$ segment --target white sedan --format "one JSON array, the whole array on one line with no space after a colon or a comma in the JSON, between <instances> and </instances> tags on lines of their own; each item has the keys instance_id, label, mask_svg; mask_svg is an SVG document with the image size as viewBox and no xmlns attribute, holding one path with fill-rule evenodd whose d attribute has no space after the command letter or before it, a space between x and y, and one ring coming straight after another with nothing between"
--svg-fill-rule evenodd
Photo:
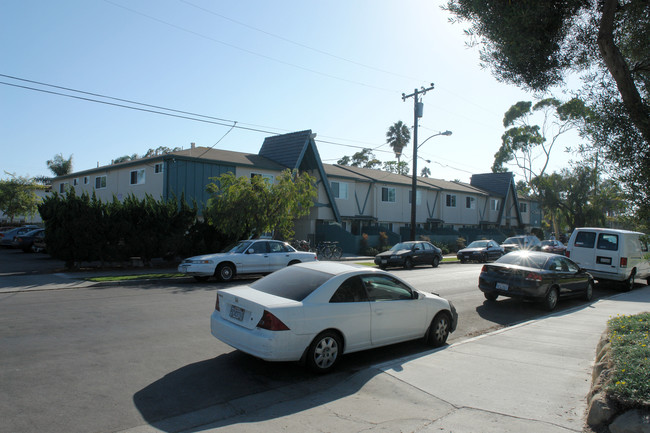
<instances>
[{"instance_id":1,"label":"white sedan","mask_svg":"<svg viewBox=\"0 0 650 433\"><path fill-rule=\"evenodd\" d=\"M179 272L192 276L199 281L205 281L212 276L216 276L218 280L225 282L232 280L237 274L267 274L290 265L317 260L316 254L312 252L304 252L295 250L292 246L284 242L273 240L264 240L263 239L241 241L234 246L221 253L209 254L191 257L183 260L178 267Z\"/></svg>"},{"instance_id":2,"label":"white sedan","mask_svg":"<svg viewBox=\"0 0 650 433\"><path fill-rule=\"evenodd\" d=\"M211 316L211 331L213 336L239 350L268 361L303 361L315 372L325 372L332 369L342 354L349 353L414 339L422 338L434 347L444 345L449 333L456 329L458 315L450 302L434 294L417 291L407 283L391 274L378 269L331 262L314 262L288 267L247 285L221 290L217 293L216 307Z\"/></svg>"}]
</instances>

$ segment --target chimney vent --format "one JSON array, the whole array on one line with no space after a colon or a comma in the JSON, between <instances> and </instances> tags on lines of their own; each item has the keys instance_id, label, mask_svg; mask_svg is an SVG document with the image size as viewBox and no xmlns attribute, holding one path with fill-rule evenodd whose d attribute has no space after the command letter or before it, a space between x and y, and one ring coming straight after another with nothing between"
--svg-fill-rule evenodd
<instances>
[{"instance_id":1,"label":"chimney vent","mask_svg":"<svg viewBox=\"0 0 650 433\"><path fill-rule=\"evenodd\" d=\"M195 149L195 144L193 141L191 144L191 149Z\"/></svg>"}]
</instances>

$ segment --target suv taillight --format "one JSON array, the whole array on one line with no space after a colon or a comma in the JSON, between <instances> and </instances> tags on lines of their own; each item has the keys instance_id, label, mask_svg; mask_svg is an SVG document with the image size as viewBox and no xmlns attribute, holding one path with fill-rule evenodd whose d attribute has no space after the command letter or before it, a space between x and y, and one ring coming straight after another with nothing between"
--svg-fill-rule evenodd
<instances>
[{"instance_id":1,"label":"suv taillight","mask_svg":"<svg viewBox=\"0 0 650 433\"><path fill-rule=\"evenodd\" d=\"M622 268L626 268L627 266L627 257L621 257L620 260L620 267Z\"/></svg>"},{"instance_id":2,"label":"suv taillight","mask_svg":"<svg viewBox=\"0 0 650 433\"><path fill-rule=\"evenodd\" d=\"M267 310L264 310L263 314L260 320L257 325L257 327L268 330L273 331L284 331L289 329L283 322Z\"/></svg>"}]
</instances>

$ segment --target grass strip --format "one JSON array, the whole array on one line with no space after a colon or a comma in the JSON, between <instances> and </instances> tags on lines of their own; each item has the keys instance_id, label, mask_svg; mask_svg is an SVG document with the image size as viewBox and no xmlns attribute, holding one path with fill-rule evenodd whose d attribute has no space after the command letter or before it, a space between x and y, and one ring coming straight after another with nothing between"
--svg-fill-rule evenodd
<instances>
[{"instance_id":1,"label":"grass strip","mask_svg":"<svg viewBox=\"0 0 650 433\"><path fill-rule=\"evenodd\" d=\"M622 316L617 316L609 320L609 335L612 349L611 353L614 370L607 388L609 394L626 407L650 407L650 313L643 313L638 315Z\"/></svg>"},{"instance_id":2,"label":"grass strip","mask_svg":"<svg viewBox=\"0 0 650 433\"><path fill-rule=\"evenodd\" d=\"M156 279L175 278L180 277L184 277L187 275L180 273L154 273L152 274L136 274L130 275L108 276L92 277L86 278L87 281L98 282L105 282L126 281L137 280Z\"/></svg>"}]
</instances>

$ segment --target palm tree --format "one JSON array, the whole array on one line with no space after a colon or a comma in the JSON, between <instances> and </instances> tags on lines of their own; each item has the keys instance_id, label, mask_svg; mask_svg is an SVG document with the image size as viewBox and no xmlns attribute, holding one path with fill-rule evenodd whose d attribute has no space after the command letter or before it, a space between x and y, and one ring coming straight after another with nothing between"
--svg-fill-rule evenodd
<instances>
[{"instance_id":1,"label":"palm tree","mask_svg":"<svg viewBox=\"0 0 650 433\"><path fill-rule=\"evenodd\" d=\"M64 158L62 154L56 154L53 159L46 162L49 169L57 176L62 176L68 174L72 172L72 155L67 159Z\"/></svg>"},{"instance_id":2,"label":"palm tree","mask_svg":"<svg viewBox=\"0 0 650 433\"><path fill-rule=\"evenodd\" d=\"M386 134L387 142L391 147L394 151L399 163L402 153L402 149L407 146L410 140L410 130L402 121L398 121L393 125L389 128Z\"/></svg>"}]
</instances>

